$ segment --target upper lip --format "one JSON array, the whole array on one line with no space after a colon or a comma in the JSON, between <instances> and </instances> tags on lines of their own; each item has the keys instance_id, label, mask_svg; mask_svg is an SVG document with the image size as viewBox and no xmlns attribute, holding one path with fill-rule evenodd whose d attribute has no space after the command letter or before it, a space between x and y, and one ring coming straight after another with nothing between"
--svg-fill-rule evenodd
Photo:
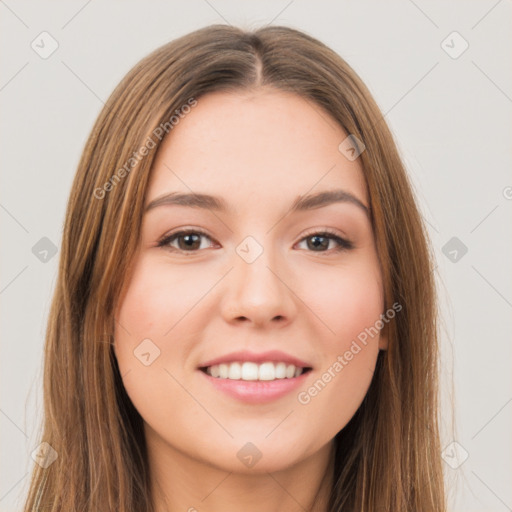
<instances>
[{"instance_id":1,"label":"upper lip","mask_svg":"<svg viewBox=\"0 0 512 512\"><path fill-rule=\"evenodd\" d=\"M247 351L239 351L230 353L204 362L199 365L199 368L204 368L224 363L225 364L236 362L252 362L256 363L273 362L277 363L282 362L303 368L313 368L310 364L296 357L277 350L256 353Z\"/></svg>"}]
</instances>

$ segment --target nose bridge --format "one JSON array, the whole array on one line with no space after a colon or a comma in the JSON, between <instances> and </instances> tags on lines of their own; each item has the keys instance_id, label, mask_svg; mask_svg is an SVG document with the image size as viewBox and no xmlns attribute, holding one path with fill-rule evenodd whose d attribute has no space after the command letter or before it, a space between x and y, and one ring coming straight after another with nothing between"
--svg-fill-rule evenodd
<instances>
[{"instance_id":1,"label":"nose bridge","mask_svg":"<svg viewBox=\"0 0 512 512\"><path fill-rule=\"evenodd\" d=\"M270 236L261 241L252 236L247 236L236 247L233 256L233 269L231 273L224 305L224 313L228 320L243 317L255 323L261 324L277 319L284 320L289 319L293 313L293 301L291 292L285 284L285 276L281 276L282 270L281 260L276 249L270 246Z\"/></svg>"}]
</instances>

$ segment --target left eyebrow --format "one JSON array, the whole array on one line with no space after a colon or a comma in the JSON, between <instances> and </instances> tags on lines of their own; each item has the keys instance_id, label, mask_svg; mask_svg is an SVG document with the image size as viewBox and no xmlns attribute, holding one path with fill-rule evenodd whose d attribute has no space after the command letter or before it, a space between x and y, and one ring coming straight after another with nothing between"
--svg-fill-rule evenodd
<instances>
[{"instance_id":1,"label":"left eyebrow","mask_svg":"<svg viewBox=\"0 0 512 512\"><path fill-rule=\"evenodd\" d=\"M329 190L303 196L298 196L292 204L288 213L293 213L299 211L305 211L324 207L334 203L345 203L353 205L361 209L368 217L370 208L365 205L361 200L351 193L340 189ZM228 206L224 199L211 195L199 193L184 193L173 192L164 195L153 200L146 206L145 211L146 212L163 205L179 205L194 208L208 209L223 212L228 211Z\"/></svg>"},{"instance_id":2,"label":"left eyebrow","mask_svg":"<svg viewBox=\"0 0 512 512\"><path fill-rule=\"evenodd\" d=\"M367 207L361 200L351 193L347 191L339 189L329 190L299 197L295 200L290 209L290 213L315 209L327 206L334 203L346 203L356 206L361 209L369 216L370 212L370 207Z\"/></svg>"}]
</instances>

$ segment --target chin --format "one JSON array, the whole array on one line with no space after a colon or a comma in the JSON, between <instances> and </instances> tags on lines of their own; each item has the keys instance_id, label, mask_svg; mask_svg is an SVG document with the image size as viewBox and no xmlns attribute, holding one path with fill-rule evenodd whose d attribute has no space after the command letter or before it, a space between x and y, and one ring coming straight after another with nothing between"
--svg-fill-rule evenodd
<instances>
[{"instance_id":1,"label":"chin","mask_svg":"<svg viewBox=\"0 0 512 512\"><path fill-rule=\"evenodd\" d=\"M265 439L265 434L260 433L257 438L248 436L241 441L237 439L231 440L223 446L229 449L211 455L207 462L225 471L243 474L266 474L285 470L303 460L321 447L312 447L313 440L303 440L295 439L285 436L288 441L285 445L277 436L275 440ZM312 449L312 453L306 453L305 447Z\"/></svg>"}]
</instances>

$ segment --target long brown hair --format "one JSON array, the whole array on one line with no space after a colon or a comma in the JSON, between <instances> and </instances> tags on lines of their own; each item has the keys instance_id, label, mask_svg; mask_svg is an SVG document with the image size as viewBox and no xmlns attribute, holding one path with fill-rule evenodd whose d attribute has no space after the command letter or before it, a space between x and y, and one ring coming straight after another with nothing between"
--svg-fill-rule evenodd
<instances>
[{"instance_id":1,"label":"long brown hair","mask_svg":"<svg viewBox=\"0 0 512 512\"><path fill-rule=\"evenodd\" d=\"M336 435L334 480L328 511L375 512L444 512L445 500L439 441L437 300L433 272L433 252L403 164L383 116L364 83L339 55L316 39L300 31L283 26L269 26L251 31L225 25L214 25L195 31L160 47L138 63L117 86L100 113L84 149L72 187L66 213L58 276L47 327L44 366L44 417L40 442L47 442L59 457L45 469L35 463L24 512L41 511L153 511L146 448L141 418L125 392L113 350L113 338L116 308L138 246L145 195L153 161L161 141L160 132L170 133L182 114L203 96L214 91L242 91L265 86L295 93L310 101L321 115L330 114L346 132L362 140L366 148L360 155L369 194L375 240L383 277L386 310L397 301L403 308L387 326L388 349L379 353L374 376L366 397L351 421Z\"/></svg>"}]
</instances>

